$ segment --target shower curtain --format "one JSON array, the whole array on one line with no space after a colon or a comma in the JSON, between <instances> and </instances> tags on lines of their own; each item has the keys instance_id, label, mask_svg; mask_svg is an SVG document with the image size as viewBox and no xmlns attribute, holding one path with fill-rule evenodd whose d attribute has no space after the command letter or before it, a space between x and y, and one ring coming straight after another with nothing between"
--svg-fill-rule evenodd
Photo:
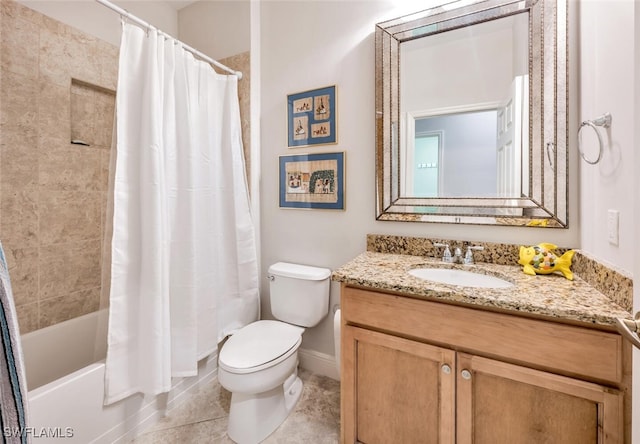
<instances>
[{"instance_id":1,"label":"shower curtain","mask_svg":"<svg viewBox=\"0 0 640 444\"><path fill-rule=\"evenodd\" d=\"M218 75L207 63L197 60L179 44L160 32L124 23L121 43L116 112L116 165L113 189L113 225L108 346L105 381L106 385L105 403L111 403L135 393L156 394L170 391L172 377L197 375L197 361L217 350L217 344L227 333L258 319L258 272L254 230L251 218L242 147L236 76Z\"/></svg>"}]
</instances>

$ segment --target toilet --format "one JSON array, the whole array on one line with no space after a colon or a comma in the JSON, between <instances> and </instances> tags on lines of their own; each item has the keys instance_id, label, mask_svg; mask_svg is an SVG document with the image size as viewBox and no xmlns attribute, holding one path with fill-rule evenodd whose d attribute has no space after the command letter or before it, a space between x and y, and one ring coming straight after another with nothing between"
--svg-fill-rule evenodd
<instances>
[{"instance_id":1,"label":"toilet","mask_svg":"<svg viewBox=\"0 0 640 444\"><path fill-rule=\"evenodd\" d=\"M268 272L272 315L278 320L260 320L241 328L223 344L219 357L218 378L220 385L232 393L228 424L228 436L238 444L253 444L261 442L283 422L294 407L302 392L303 384L297 374L298 351L305 328L316 326L329 312L330 269L280 262L270 266Z\"/></svg>"}]
</instances>

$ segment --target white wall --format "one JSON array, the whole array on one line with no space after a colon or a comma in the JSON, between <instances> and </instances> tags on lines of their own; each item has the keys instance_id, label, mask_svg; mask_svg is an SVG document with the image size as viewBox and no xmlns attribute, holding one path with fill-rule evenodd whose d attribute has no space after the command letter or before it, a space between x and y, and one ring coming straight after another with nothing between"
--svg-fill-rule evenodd
<instances>
[{"instance_id":1,"label":"white wall","mask_svg":"<svg viewBox=\"0 0 640 444\"><path fill-rule=\"evenodd\" d=\"M601 162L596 165L590 165L580 160L580 196L581 240L582 248L600 259L608 262L626 271L633 276L640 276L640 235L637 222L640 217L640 155L636 154L640 140L640 4L631 0L585 0L578 3L579 83L579 110L578 121L596 118L606 111L612 114L612 127L602 133L606 142ZM632 442L640 442L640 352L634 349L633 413ZM619 230L620 234L619 245L611 245L607 239L607 212L610 208L620 212ZM591 158L597 153L597 138L589 128L585 128L583 140L585 153ZM640 286L634 284L634 311L640 310Z\"/></svg>"},{"instance_id":2,"label":"white wall","mask_svg":"<svg viewBox=\"0 0 640 444\"><path fill-rule=\"evenodd\" d=\"M634 186L634 177L637 173L634 149L634 94L634 47L634 14L634 0L602 1L588 0L579 3L579 51L580 102L578 115L579 121L595 118L606 112L612 113L612 124L609 130L601 132L607 142L601 162L592 166L580 160L581 220L581 243L584 250L631 273L634 267L634 234L637 230L634 215L634 196L639 191ZM608 209L619 210L620 216L618 246L609 244L607 237L607 213ZM584 152L590 159L597 155L597 137L590 128L582 128Z\"/></svg>"},{"instance_id":3,"label":"white wall","mask_svg":"<svg viewBox=\"0 0 640 444\"><path fill-rule=\"evenodd\" d=\"M405 14L397 8L404 2L380 1L301 2L269 1L261 4L262 96L261 116L262 146L262 276L270 263L278 261L289 261L336 268L366 250L366 233L375 233L532 244L546 241L576 248L579 244L577 175L572 173L570 191L570 230L554 229L387 222L375 221L374 37L374 24ZM278 156L288 154L333 151L346 151L346 211L278 209ZM286 128L286 98L289 94L334 84L338 87L338 144L309 148L287 149ZM305 332L303 347L333 355L331 319L327 319L320 325ZM269 316L267 280L263 280L263 311ZM339 285L332 284L332 304L339 301ZM415 10L430 5L410 6Z\"/></svg>"},{"instance_id":4,"label":"white wall","mask_svg":"<svg viewBox=\"0 0 640 444\"><path fill-rule=\"evenodd\" d=\"M521 13L520 15L475 25L469 29L463 28L435 35L426 39L417 39L402 44L400 52L400 74L402 86L411 86L402 88L400 102L401 112L423 111L455 106L466 106L491 102L504 102L508 97L515 74L513 70L514 65L523 64L514 59L529 59L526 51L514 57L513 33L512 24L516 17L527 17ZM525 21L524 28L519 28L522 33L527 34Z\"/></svg>"},{"instance_id":5,"label":"white wall","mask_svg":"<svg viewBox=\"0 0 640 444\"><path fill-rule=\"evenodd\" d=\"M26 6L57 20L115 45L119 46L121 31L121 24L119 15L93 0L68 0L64 1L50 0L16 0ZM174 37L178 37L178 21L176 9L168 3L163 1L111 1L113 3Z\"/></svg>"},{"instance_id":6,"label":"white wall","mask_svg":"<svg viewBox=\"0 0 640 444\"><path fill-rule=\"evenodd\" d=\"M217 60L248 51L250 47L250 2L246 0L238 0L230 1L199 1L180 9L178 16L179 38L186 43Z\"/></svg>"}]
</instances>

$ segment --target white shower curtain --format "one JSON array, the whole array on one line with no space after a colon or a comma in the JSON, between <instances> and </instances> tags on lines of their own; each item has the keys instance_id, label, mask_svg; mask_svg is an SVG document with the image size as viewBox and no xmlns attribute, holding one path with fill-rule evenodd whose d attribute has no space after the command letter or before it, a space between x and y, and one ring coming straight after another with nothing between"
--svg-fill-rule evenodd
<instances>
[{"instance_id":1,"label":"white shower curtain","mask_svg":"<svg viewBox=\"0 0 640 444\"><path fill-rule=\"evenodd\" d=\"M156 394L170 391L172 377L196 375L198 360L216 350L217 344L227 333L258 318L258 273L254 229L252 224L243 158L236 76L219 75L207 64L196 59L173 40L158 32L124 24L120 53L117 99L117 146L115 175L110 304L105 403L111 403L137 392Z\"/></svg>"}]
</instances>

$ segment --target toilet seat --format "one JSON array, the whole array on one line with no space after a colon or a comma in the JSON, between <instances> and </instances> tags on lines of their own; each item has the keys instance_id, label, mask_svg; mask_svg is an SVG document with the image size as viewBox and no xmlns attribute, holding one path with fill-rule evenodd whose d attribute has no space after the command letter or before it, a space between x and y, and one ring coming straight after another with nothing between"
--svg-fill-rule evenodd
<instances>
[{"instance_id":1,"label":"toilet seat","mask_svg":"<svg viewBox=\"0 0 640 444\"><path fill-rule=\"evenodd\" d=\"M219 360L220 367L229 372L238 374L251 373L259 371L265 368L271 367L284 360L296 352L302 340L302 335L304 328L279 321L267 320L261 320L245 326L227 340L220 353Z\"/></svg>"}]
</instances>

